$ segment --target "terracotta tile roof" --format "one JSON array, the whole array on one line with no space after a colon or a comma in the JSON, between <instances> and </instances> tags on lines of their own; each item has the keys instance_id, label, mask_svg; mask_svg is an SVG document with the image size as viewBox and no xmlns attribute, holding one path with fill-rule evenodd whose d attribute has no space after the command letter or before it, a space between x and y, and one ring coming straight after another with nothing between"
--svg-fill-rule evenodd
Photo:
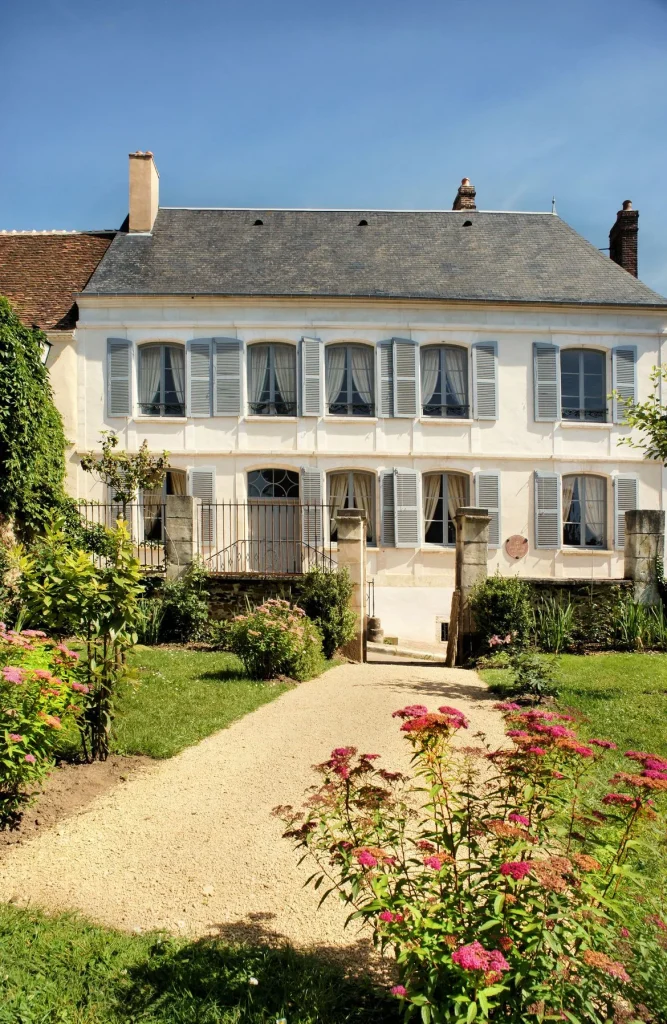
<instances>
[{"instance_id":1,"label":"terracotta tile roof","mask_svg":"<svg viewBox=\"0 0 667 1024\"><path fill-rule=\"evenodd\" d=\"M111 243L116 232L110 231L99 232L0 233L0 294L7 297L27 325L36 325L45 330L72 330L76 324L77 314L75 294L83 289Z\"/></svg>"}]
</instances>

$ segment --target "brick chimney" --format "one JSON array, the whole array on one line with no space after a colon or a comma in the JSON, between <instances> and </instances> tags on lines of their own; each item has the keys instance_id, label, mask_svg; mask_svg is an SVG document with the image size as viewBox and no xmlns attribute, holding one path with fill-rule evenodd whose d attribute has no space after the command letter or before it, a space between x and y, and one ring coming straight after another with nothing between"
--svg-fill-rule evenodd
<instances>
[{"instance_id":1,"label":"brick chimney","mask_svg":"<svg viewBox=\"0 0 667 1024\"><path fill-rule=\"evenodd\" d=\"M476 210L476 205L475 201L476 193L475 187L470 182L468 178L463 178L452 207L453 210Z\"/></svg>"},{"instance_id":2,"label":"brick chimney","mask_svg":"<svg viewBox=\"0 0 667 1024\"><path fill-rule=\"evenodd\" d=\"M151 232L158 211L159 197L159 176L151 152L138 151L129 155L129 232Z\"/></svg>"},{"instance_id":3,"label":"brick chimney","mask_svg":"<svg viewBox=\"0 0 667 1024\"><path fill-rule=\"evenodd\" d=\"M617 213L617 218L609 234L610 250L610 258L620 266L634 276L638 277L638 222L639 212L633 209L631 200L625 200L622 205L622 209Z\"/></svg>"}]
</instances>

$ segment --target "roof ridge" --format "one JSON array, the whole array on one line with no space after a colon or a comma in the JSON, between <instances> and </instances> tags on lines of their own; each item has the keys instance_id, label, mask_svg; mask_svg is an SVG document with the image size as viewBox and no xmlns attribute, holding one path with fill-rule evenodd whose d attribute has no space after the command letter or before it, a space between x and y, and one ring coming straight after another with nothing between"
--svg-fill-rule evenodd
<instances>
[{"instance_id":1,"label":"roof ridge","mask_svg":"<svg viewBox=\"0 0 667 1024\"><path fill-rule=\"evenodd\" d=\"M538 216L553 216L557 219L561 219L550 211L520 211L498 210L460 210L429 208L411 209L357 207L359 208L345 207L340 208L314 207L273 207L257 205L250 207L194 206L160 206L159 210L217 211L232 212L311 212L315 213L326 212L357 213L403 213L410 214L421 213L430 214L435 213L460 214L494 214Z\"/></svg>"}]
</instances>

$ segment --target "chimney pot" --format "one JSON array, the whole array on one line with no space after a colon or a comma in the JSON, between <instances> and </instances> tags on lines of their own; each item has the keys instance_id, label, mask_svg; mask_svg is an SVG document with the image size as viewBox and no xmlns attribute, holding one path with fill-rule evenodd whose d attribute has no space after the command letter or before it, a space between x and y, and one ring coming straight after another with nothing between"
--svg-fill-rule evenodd
<instances>
[{"instance_id":1,"label":"chimney pot","mask_svg":"<svg viewBox=\"0 0 667 1024\"><path fill-rule=\"evenodd\" d=\"M477 192L466 176L462 180L452 207L453 210L476 210L476 205L475 200Z\"/></svg>"},{"instance_id":2,"label":"chimney pot","mask_svg":"<svg viewBox=\"0 0 667 1024\"><path fill-rule=\"evenodd\" d=\"M159 205L159 176L153 158L153 154L149 150L145 153L140 150L129 154L129 232L148 232L152 231Z\"/></svg>"},{"instance_id":3,"label":"chimney pot","mask_svg":"<svg viewBox=\"0 0 667 1024\"><path fill-rule=\"evenodd\" d=\"M609 247L610 258L629 273L636 277L638 276L638 222L639 212L633 209L631 200L625 200L622 204L622 209L617 212L617 218L609 234L610 249Z\"/></svg>"}]
</instances>

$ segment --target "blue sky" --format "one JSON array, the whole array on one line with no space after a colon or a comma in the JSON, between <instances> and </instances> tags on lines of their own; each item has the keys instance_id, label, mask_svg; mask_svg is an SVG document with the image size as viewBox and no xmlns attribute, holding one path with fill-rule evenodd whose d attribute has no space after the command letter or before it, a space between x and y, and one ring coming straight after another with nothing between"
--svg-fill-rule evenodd
<instances>
[{"instance_id":1,"label":"blue sky","mask_svg":"<svg viewBox=\"0 0 667 1024\"><path fill-rule=\"evenodd\" d=\"M599 248L608 245L608 232L623 199L630 198L640 211L640 277L667 295L667 0L560 0L555 4L523 0L293 0L112 0L34 0L4 6L0 55L0 98L4 151L0 166L0 229L118 227L127 212L127 152L152 149L160 171L161 205L449 208L463 175L473 180L481 209L546 210L554 193L559 214Z\"/></svg>"}]
</instances>

